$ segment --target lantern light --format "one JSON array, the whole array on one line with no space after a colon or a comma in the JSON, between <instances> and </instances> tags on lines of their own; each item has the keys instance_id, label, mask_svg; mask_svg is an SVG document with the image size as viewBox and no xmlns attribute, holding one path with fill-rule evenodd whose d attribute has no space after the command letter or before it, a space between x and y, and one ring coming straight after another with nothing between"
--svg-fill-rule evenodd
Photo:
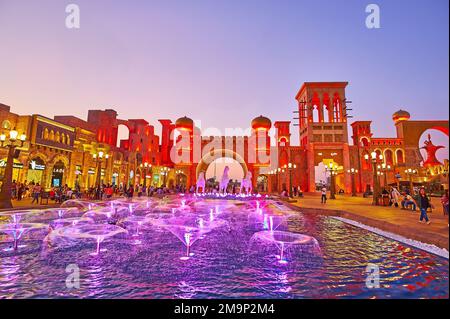
<instances>
[{"instance_id":1,"label":"lantern light","mask_svg":"<svg viewBox=\"0 0 450 319\"><path fill-rule=\"evenodd\" d=\"M9 132L10 136L10 140L12 141L16 141L18 136L18 131L14 129Z\"/></svg>"}]
</instances>

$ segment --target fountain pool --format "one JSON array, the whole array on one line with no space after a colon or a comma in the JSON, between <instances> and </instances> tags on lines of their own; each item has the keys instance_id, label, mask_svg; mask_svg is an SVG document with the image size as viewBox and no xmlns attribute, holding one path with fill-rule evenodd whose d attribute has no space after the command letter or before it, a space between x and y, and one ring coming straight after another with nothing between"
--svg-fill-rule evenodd
<instances>
[{"instance_id":1,"label":"fountain pool","mask_svg":"<svg viewBox=\"0 0 450 319\"><path fill-rule=\"evenodd\" d=\"M165 199L117 200L110 202L69 202L62 209L22 212L2 212L0 218L0 298L212 298L448 298L448 260L421 250L378 235L330 217L291 211L281 203L265 198L244 197L190 196L171 196ZM80 268L80 287L76 289L66 288L67 266L74 264ZM368 265L375 265L379 268L380 288L367 288L366 283Z\"/></svg>"}]
</instances>

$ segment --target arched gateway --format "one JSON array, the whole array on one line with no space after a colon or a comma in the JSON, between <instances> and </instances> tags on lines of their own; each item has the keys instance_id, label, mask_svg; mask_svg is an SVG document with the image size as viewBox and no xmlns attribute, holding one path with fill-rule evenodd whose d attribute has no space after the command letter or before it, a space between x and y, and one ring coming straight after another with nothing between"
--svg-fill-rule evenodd
<instances>
[{"instance_id":1,"label":"arched gateway","mask_svg":"<svg viewBox=\"0 0 450 319\"><path fill-rule=\"evenodd\" d=\"M159 120L163 126L162 131L162 140L161 151L162 165L173 167L177 174L182 174L186 176L186 181L189 186L195 184L200 172L206 172L209 165L217 159L222 158L230 158L236 160L241 166L246 177L247 172L252 172L252 182L255 188L258 176L262 175L264 168L270 167L270 139L268 134L272 124L270 119L260 115L251 122L251 134L248 136L202 136L200 130L194 126L193 120L185 116L177 120L174 125L170 120Z\"/></svg>"},{"instance_id":2,"label":"arched gateway","mask_svg":"<svg viewBox=\"0 0 450 319\"><path fill-rule=\"evenodd\" d=\"M196 170L196 177L198 178L200 172L206 173L208 166L216 160L220 158L230 158L235 160L239 163L243 170L244 176L247 176L248 168L246 163L242 157L234 151L226 149L213 150L212 154L210 153L205 154L197 165Z\"/></svg>"}]
</instances>

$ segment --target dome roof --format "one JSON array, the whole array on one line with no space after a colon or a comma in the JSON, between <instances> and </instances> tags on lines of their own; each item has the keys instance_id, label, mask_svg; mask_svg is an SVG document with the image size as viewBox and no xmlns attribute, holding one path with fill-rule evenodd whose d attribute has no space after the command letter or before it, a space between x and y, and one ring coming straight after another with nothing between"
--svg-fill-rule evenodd
<instances>
[{"instance_id":1,"label":"dome roof","mask_svg":"<svg viewBox=\"0 0 450 319\"><path fill-rule=\"evenodd\" d=\"M176 128L189 129L191 129L192 131L194 125L193 120L185 116L176 120L175 124Z\"/></svg>"},{"instance_id":2,"label":"dome roof","mask_svg":"<svg viewBox=\"0 0 450 319\"><path fill-rule=\"evenodd\" d=\"M404 110L400 110L396 112L392 115L392 118L396 123L402 121L406 121L410 119L410 113Z\"/></svg>"},{"instance_id":3,"label":"dome roof","mask_svg":"<svg viewBox=\"0 0 450 319\"><path fill-rule=\"evenodd\" d=\"M251 124L253 129L265 129L269 130L271 128L271 124L272 124L270 119L261 115L252 120Z\"/></svg>"}]
</instances>

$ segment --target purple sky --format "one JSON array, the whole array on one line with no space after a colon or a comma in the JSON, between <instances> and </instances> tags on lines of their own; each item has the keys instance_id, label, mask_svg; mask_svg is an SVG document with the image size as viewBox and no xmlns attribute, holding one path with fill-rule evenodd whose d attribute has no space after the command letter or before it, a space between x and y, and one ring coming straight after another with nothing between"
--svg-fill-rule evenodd
<instances>
[{"instance_id":1,"label":"purple sky","mask_svg":"<svg viewBox=\"0 0 450 319\"><path fill-rule=\"evenodd\" d=\"M365 24L365 8L370 0L287 1L251 0L229 1L184 0L148 1L49 1L30 1L0 0L0 103L11 105L14 112L21 114L40 113L51 117L56 114L72 114L86 119L88 108L114 108L121 118L145 118L159 130L158 118L176 118L186 115L202 121L204 127L248 127L252 118L261 114L268 116L273 120L289 120L296 105L294 98L303 81L348 81L347 98L352 101L354 120L372 120L375 136L395 136L391 114L400 108L410 111L413 119L448 119L449 91L449 21L447 0L402 1L377 1L381 10L381 29L366 29ZM65 6L70 3L79 4L81 11L81 29L70 30L65 27Z\"/></svg>"}]
</instances>

